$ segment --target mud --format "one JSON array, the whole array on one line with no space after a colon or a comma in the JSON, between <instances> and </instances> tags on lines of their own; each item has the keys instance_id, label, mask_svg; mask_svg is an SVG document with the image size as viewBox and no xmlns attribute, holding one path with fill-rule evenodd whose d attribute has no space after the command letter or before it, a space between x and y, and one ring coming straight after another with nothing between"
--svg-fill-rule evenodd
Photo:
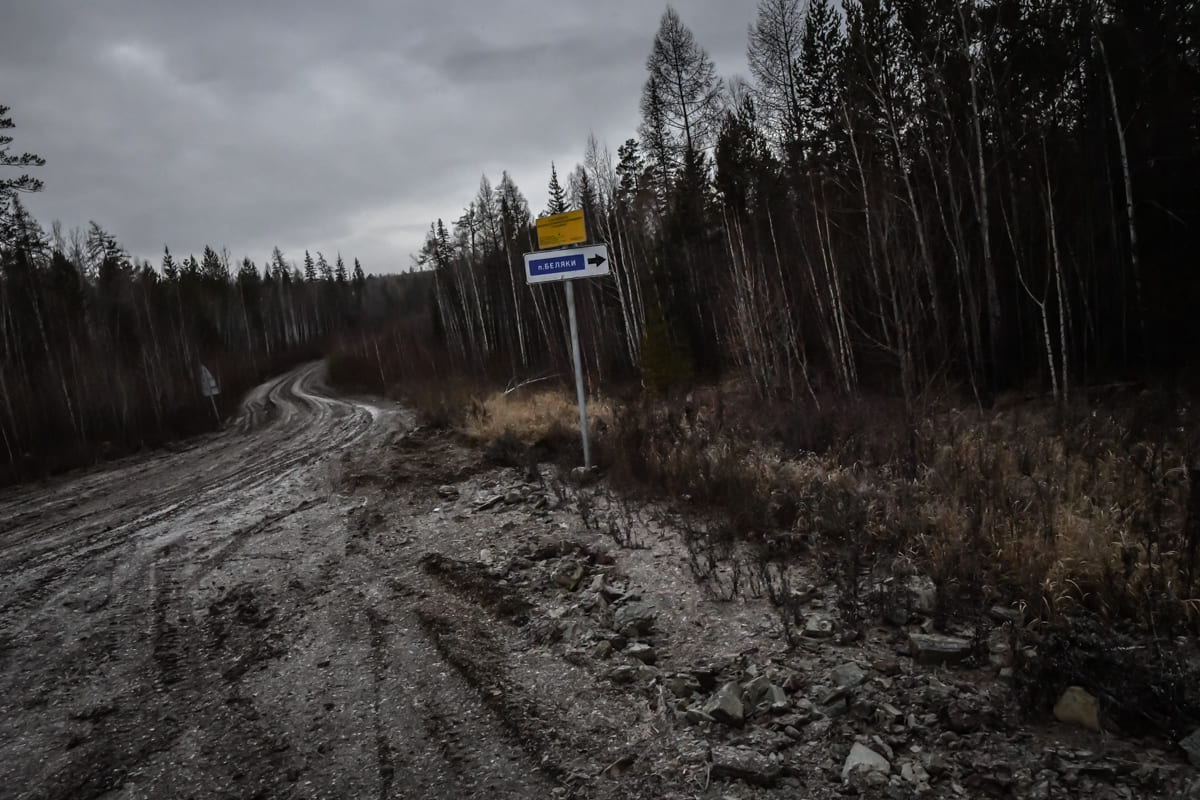
<instances>
[{"instance_id":1,"label":"mud","mask_svg":"<svg viewBox=\"0 0 1200 800\"><path fill-rule=\"evenodd\" d=\"M323 386L319 365L310 365L259 387L225 431L182 448L0 494L0 796L18 798L262 797L481 798L830 798L856 793L870 797L1177 797L1200 791L1198 773L1169 739L1090 732L1016 710L1014 685L989 665L986 649L954 668L918 666L907 652L907 627L857 621L851 637L837 588L801 559L764 588L748 577L734 593L728 558L704 576L675 508L621 499L600 485L575 486L550 465L497 466L443 432L416 428L406 410L384 401L338 397ZM724 684L775 685L786 702L748 709L743 725L720 724L695 713ZM855 743L885 754L892 771L866 786L842 778L843 763ZM807 620L828 620L829 638L794 637ZM862 681L839 688L833 674L857 663ZM792 598L785 616L770 602L783 586ZM956 632L985 643L988 629ZM653 620L632 617L634 609L653 609Z\"/></svg>"}]
</instances>

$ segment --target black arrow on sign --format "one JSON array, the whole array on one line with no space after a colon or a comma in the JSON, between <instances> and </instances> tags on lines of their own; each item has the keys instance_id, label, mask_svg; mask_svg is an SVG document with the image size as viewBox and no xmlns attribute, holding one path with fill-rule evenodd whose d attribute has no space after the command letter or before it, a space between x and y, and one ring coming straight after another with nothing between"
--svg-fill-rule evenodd
<instances>
[{"instance_id":1,"label":"black arrow on sign","mask_svg":"<svg viewBox=\"0 0 1200 800\"><path fill-rule=\"evenodd\" d=\"M606 259L598 254L596 254L591 258L587 259L587 263L593 265L597 267L604 263Z\"/></svg>"}]
</instances>

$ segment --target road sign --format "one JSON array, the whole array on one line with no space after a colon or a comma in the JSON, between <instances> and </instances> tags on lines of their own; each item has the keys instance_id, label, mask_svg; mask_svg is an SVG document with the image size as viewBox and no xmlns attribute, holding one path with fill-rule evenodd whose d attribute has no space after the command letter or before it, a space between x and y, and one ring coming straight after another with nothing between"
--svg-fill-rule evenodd
<instances>
[{"instance_id":1,"label":"road sign","mask_svg":"<svg viewBox=\"0 0 1200 800\"><path fill-rule=\"evenodd\" d=\"M585 242L587 239L583 214L583 210L576 210L537 219L536 226L539 250Z\"/></svg>"},{"instance_id":2,"label":"road sign","mask_svg":"<svg viewBox=\"0 0 1200 800\"><path fill-rule=\"evenodd\" d=\"M200 372L202 395L206 397L211 397L220 394L220 389L215 379L209 370L204 365L200 365Z\"/></svg>"},{"instance_id":3,"label":"road sign","mask_svg":"<svg viewBox=\"0 0 1200 800\"><path fill-rule=\"evenodd\" d=\"M532 252L524 255L527 282L531 284L535 283L591 277L609 274L609 262L607 245L601 244L576 249Z\"/></svg>"}]
</instances>

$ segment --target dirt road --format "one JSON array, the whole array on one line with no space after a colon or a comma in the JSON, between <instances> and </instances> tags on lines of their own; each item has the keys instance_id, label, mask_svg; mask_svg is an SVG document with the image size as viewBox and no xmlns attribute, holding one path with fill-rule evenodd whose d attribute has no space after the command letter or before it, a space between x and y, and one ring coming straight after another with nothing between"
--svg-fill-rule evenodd
<instances>
[{"instance_id":1,"label":"dirt road","mask_svg":"<svg viewBox=\"0 0 1200 800\"><path fill-rule=\"evenodd\" d=\"M688 512L563 480L567 470L503 457L491 464L448 432L415 428L403 408L336 396L322 387L320 367L311 364L258 388L226 431L162 453L0 494L0 798L461 798L829 800L854 792L866 797L1200 798L1200 775L1173 742L1120 736L1055 721L1048 707L1022 715L1011 678L1013 623L1005 617L962 620L935 644L971 651L962 661L934 662L912 650L933 620L900 593L849 603L845 591L803 558L774 573L740 554Z\"/></svg>"},{"instance_id":2,"label":"dirt road","mask_svg":"<svg viewBox=\"0 0 1200 800\"><path fill-rule=\"evenodd\" d=\"M0 494L0 796L23 798L135 797L533 797L548 792L522 750L508 743L455 670L445 664L396 595L403 591L389 538L361 536L362 496L336 490L340 458L395 438L409 426L403 410L333 396L322 388L320 365L309 365L259 387L227 430L174 452L133 459L99 470Z\"/></svg>"}]
</instances>

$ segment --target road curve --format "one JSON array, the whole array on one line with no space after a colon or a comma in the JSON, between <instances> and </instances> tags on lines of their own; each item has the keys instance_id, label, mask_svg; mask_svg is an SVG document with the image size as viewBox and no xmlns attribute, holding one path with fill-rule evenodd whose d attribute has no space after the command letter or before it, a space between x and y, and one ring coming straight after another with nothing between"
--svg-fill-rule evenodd
<instances>
[{"instance_id":1,"label":"road curve","mask_svg":"<svg viewBox=\"0 0 1200 800\"><path fill-rule=\"evenodd\" d=\"M546 792L519 747L506 741L459 676L443 662L401 600L386 536L370 542L354 526L365 500L336 488L346 452L378 447L407 428L407 413L392 405L336 396L324 386L322 365L308 364L261 385L247 396L237 417L222 432L195 440L178 450L123 460L106 467L0 493L0 796L21 798L154 797L539 797Z\"/></svg>"}]
</instances>

